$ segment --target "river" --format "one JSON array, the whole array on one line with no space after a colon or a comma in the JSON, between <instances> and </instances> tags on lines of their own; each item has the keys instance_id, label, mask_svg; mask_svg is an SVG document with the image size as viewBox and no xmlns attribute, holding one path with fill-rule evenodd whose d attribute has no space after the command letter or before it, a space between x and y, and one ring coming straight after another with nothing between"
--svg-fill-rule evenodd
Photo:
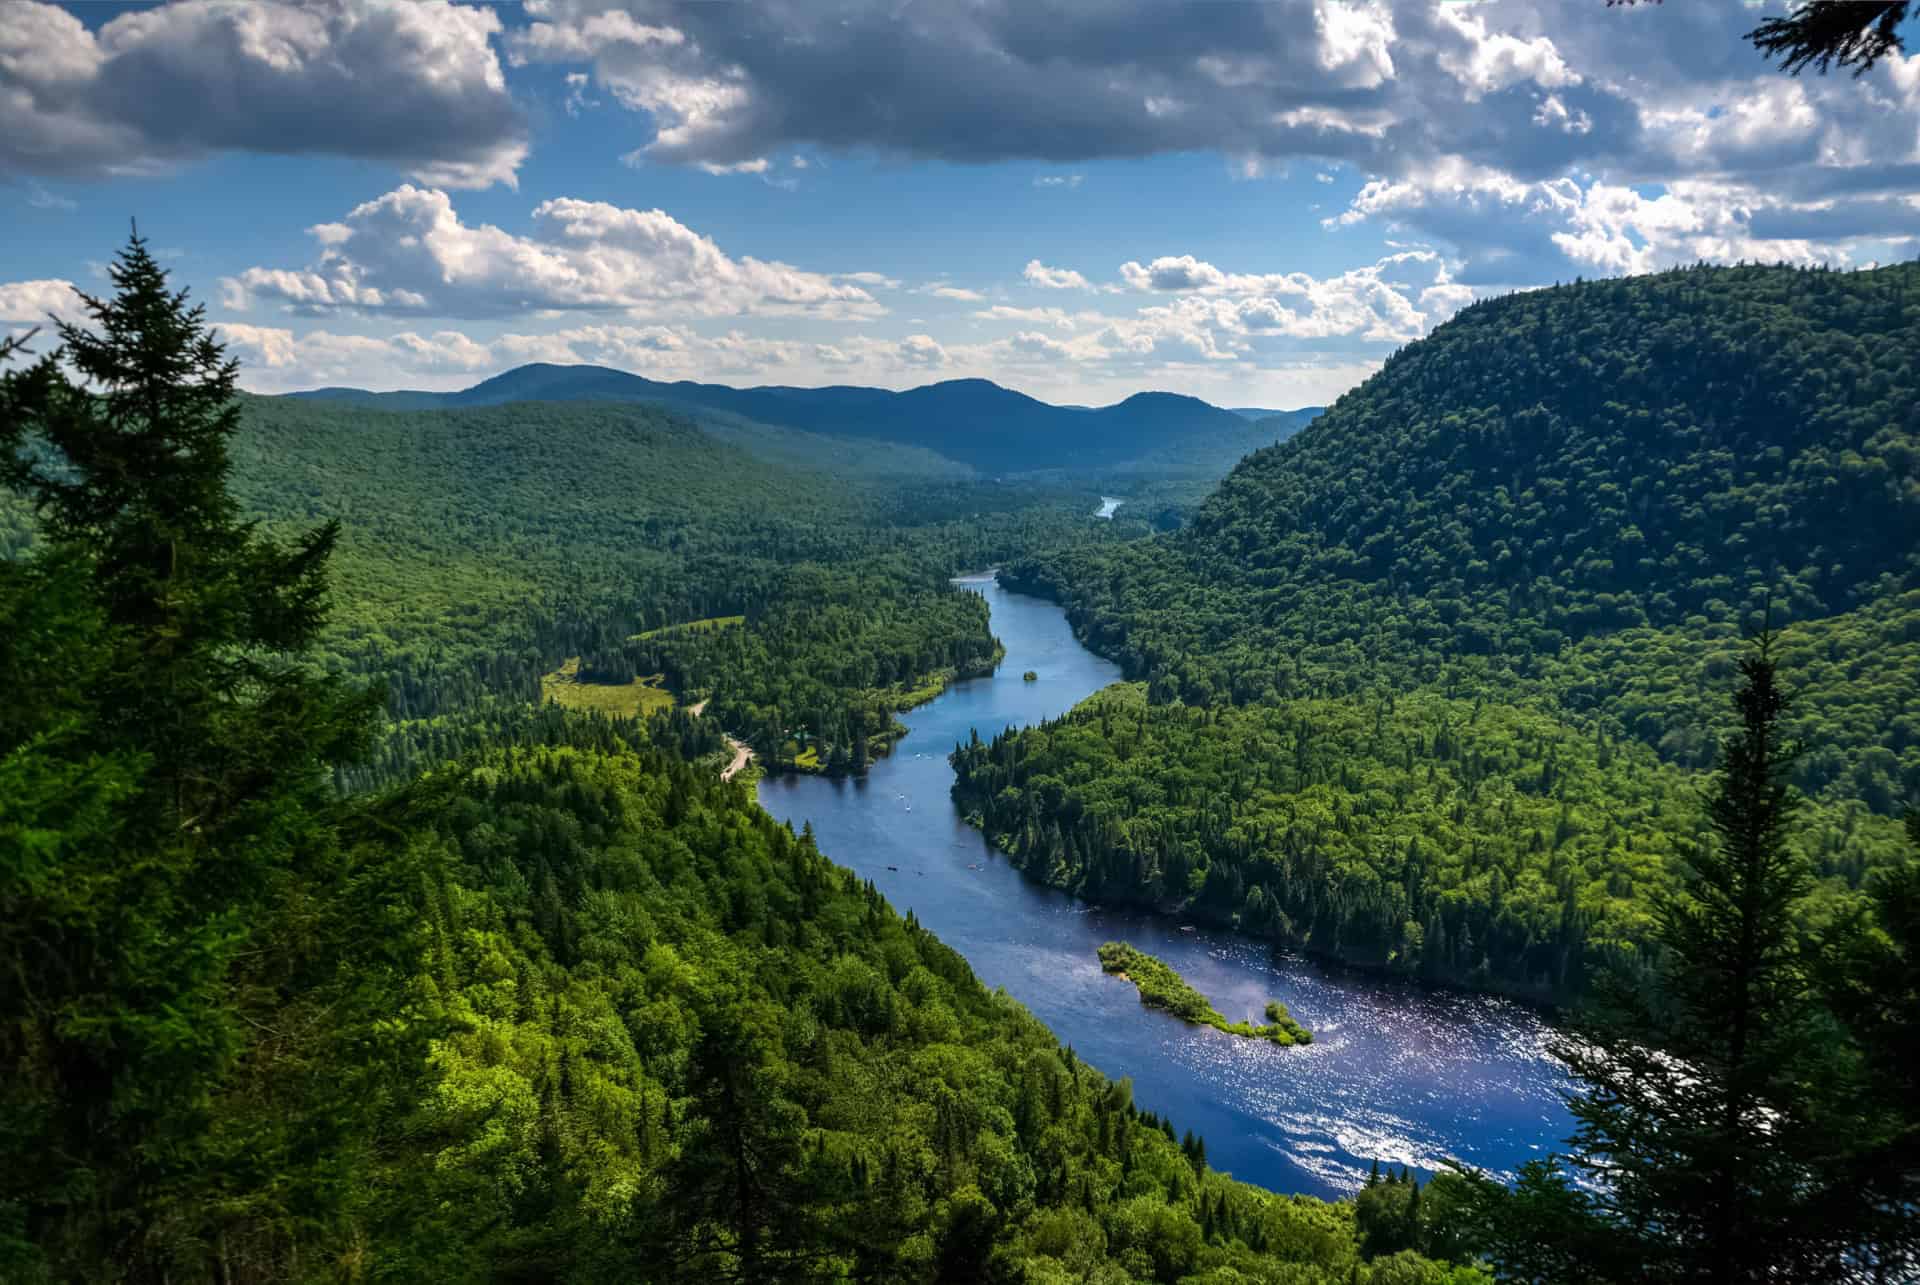
<instances>
[{"instance_id":1,"label":"river","mask_svg":"<svg viewBox=\"0 0 1920 1285\"><path fill-rule=\"evenodd\" d=\"M822 852L874 881L898 911L906 911L964 955L986 985L1006 988L1083 1058L1111 1077L1131 1077L1139 1104L1204 1137L1210 1165L1274 1190L1336 1197L1358 1187L1373 1159L1431 1173L1450 1157L1505 1175L1560 1143L1572 1126L1558 1093L1567 1081L1545 1049L1548 1030L1533 1010L1504 1000L1443 992L1295 958L1277 960L1257 941L1138 912L1099 908L1030 882L961 820L950 799L948 753L976 727L983 737L1059 714L1120 676L1117 667L1080 647L1056 605L1004 591L992 580L966 580L987 598L1006 657L994 677L965 681L903 717L911 733L862 780L788 775L759 784L762 805L797 828L811 820ZM1231 1019L1256 1018L1269 997L1279 999L1316 1035L1312 1046L1287 1049L1194 1026L1140 1005L1134 986L1101 973L1094 950L1119 938L1168 961Z\"/></svg>"}]
</instances>

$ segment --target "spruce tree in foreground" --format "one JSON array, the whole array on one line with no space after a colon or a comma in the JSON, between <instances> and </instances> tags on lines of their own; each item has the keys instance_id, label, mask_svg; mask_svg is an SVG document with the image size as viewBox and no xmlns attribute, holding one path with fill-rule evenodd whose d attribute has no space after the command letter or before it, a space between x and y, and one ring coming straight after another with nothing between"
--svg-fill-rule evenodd
<instances>
[{"instance_id":1,"label":"spruce tree in foreground","mask_svg":"<svg viewBox=\"0 0 1920 1285\"><path fill-rule=\"evenodd\" d=\"M1578 1124L1571 1164L1597 1181L1590 1205L1601 1225L1573 1237L1595 1249L1611 1242L1619 1258L1610 1271L1620 1279L1727 1282L1830 1279L1844 1251L1844 1229L1810 1224L1807 1216L1822 1205L1834 1107L1822 1073L1833 1047L1796 928L1795 908L1812 885L1804 858L1788 843L1798 802L1786 780L1795 751L1783 740L1782 721L1788 702L1779 684L1768 636L1741 663L1740 728L1724 745L1707 812L1709 835L1692 853L1680 892L1656 903L1657 938L1665 953L1654 993L1634 1014L1562 1042L1559 1052L1586 1090L1570 1102Z\"/></svg>"},{"instance_id":2,"label":"spruce tree in foreground","mask_svg":"<svg viewBox=\"0 0 1920 1285\"><path fill-rule=\"evenodd\" d=\"M112 297L85 300L89 324L58 324L59 350L0 382L0 478L34 502L43 537L31 557L0 564L0 681L0 1080L0 1276L9 1279L262 1279L335 1224L349 1200L370 1114L383 1108L387 1066L407 1065L410 920L397 893L405 847L344 844L326 769L365 744L376 698L311 674L300 661L321 626L331 525L281 545L244 521L227 489L227 443L238 426L234 365L135 236L111 268Z\"/></svg>"}]
</instances>

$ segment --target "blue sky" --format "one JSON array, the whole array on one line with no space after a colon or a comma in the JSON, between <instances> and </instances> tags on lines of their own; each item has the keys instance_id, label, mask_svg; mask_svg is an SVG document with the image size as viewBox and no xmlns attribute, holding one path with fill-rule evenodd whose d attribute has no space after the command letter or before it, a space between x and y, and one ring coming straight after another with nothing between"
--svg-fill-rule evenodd
<instances>
[{"instance_id":1,"label":"blue sky","mask_svg":"<svg viewBox=\"0 0 1920 1285\"><path fill-rule=\"evenodd\" d=\"M134 218L244 361L247 387L460 387L525 360L594 361L665 379L895 386L978 375L1054 400L1101 403L1157 387L1232 405L1293 406L1328 401L1476 296L1705 259L1867 264L1913 256L1920 222L1920 58L1891 57L1864 77L1787 77L1765 66L1741 38L1767 6L1458 3L983 0L982 4L555 0L493 8L439 3L48 5L21 0L0 11L0 209L0 323L12 329L73 309Z\"/></svg>"}]
</instances>

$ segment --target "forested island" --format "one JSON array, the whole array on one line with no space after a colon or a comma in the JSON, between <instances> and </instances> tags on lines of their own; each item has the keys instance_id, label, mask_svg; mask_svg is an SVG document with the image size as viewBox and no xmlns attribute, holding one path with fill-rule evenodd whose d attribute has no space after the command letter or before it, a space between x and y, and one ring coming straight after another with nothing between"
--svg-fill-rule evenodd
<instances>
[{"instance_id":1,"label":"forested island","mask_svg":"<svg viewBox=\"0 0 1920 1285\"><path fill-rule=\"evenodd\" d=\"M1234 1036L1263 1039L1283 1047L1312 1042L1311 1033L1292 1019L1284 1004L1270 999L1265 1008L1266 1024L1256 1025L1248 1021L1231 1022L1166 963L1123 942L1107 942L1097 949L1102 969L1132 983L1138 988L1142 1004L1166 1011L1190 1023L1208 1026Z\"/></svg>"}]
</instances>

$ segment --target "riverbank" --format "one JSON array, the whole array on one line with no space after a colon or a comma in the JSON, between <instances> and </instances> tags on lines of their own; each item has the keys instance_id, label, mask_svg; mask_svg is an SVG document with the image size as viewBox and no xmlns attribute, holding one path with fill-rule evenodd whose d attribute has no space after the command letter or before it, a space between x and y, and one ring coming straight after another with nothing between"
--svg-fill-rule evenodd
<instances>
[{"instance_id":1,"label":"riverbank","mask_svg":"<svg viewBox=\"0 0 1920 1285\"><path fill-rule=\"evenodd\" d=\"M1567 997L1548 988L1523 986L1491 975L1481 979L1426 974L1391 960L1364 959L1316 948L1309 940L1253 930L1244 923L1241 914L1222 911L1194 899L1163 900L1123 895L1103 895L1056 871L1043 871L1019 856L1009 835L988 833L982 817L955 780L954 799L965 823L980 833L987 844L1026 879L1089 904L1115 910L1145 913L1170 923L1196 924L1227 932L1265 946L1277 957L1295 957L1360 976L1387 979L1428 990L1472 996L1488 996L1526 1005L1548 1022L1559 1022L1568 1006Z\"/></svg>"},{"instance_id":2,"label":"riverbank","mask_svg":"<svg viewBox=\"0 0 1920 1285\"><path fill-rule=\"evenodd\" d=\"M947 752L971 737L1050 720L1121 677L1118 668L1077 643L1059 607L988 582L979 584L1007 657L991 677L960 681L906 716L910 737L864 776L780 775L758 783L762 806L798 830L811 824L821 852L863 879L959 953L987 987L1003 989L1103 1074L1132 1079L1135 1102L1206 1137L1210 1162L1238 1177L1283 1192L1335 1197L1359 1188L1375 1158L1429 1174L1455 1159L1504 1176L1559 1143L1573 1128L1561 1097L1566 1077L1547 1051L1552 1033L1532 1010L1499 998L1437 989L1275 953L1255 939L1120 906L1100 906L1048 888L1002 858L953 806ZM1260 1039L1227 1039L1150 1007L1100 968L1095 951L1107 941L1124 941L1162 960L1225 1014L1258 1014L1275 998L1315 1037L1311 1044L1282 1048Z\"/></svg>"},{"instance_id":3,"label":"riverbank","mask_svg":"<svg viewBox=\"0 0 1920 1285\"><path fill-rule=\"evenodd\" d=\"M843 761L835 759L831 742L809 744L790 759L771 759L761 756L762 770L775 774L786 772L839 778L860 775L893 753L899 741L909 733L909 727L894 716L886 727L867 738L867 762L861 763L850 757ZM925 675L911 683L871 690L863 694L893 715L905 714L940 697L956 683L992 676L1006 656L1006 647L996 638L992 655L974 665L943 668Z\"/></svg>"}]
</instances>

